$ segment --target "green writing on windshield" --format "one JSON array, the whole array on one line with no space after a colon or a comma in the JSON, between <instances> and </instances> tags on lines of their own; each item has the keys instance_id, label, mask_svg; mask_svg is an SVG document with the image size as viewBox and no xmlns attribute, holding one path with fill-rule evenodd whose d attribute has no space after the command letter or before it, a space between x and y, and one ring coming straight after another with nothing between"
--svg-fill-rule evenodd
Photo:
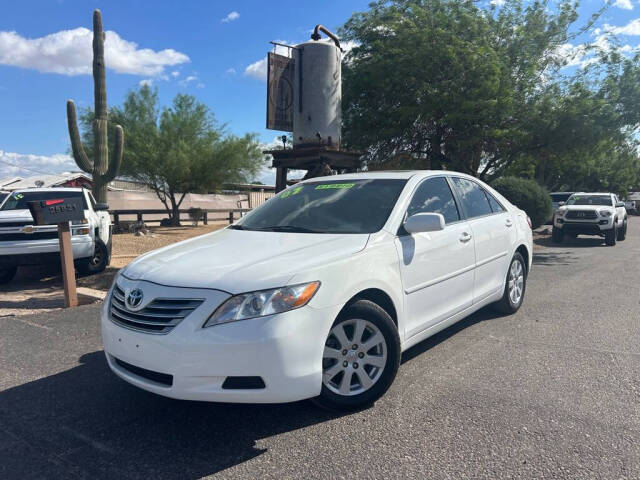
<instances>
[{"instance_id":1,"label":"green writing on windshield","mask_svg":"<svg viewBox=\"0 0 640 480\"><path fill-rule=\"evenodd\" d=\"M282 193L280 197L282 199L298 194L303 188L304 187L300 186L293 189L288 190Z\"/></svg>"},{"instance_id":2,"label":"green writing on windshield","mask_svg":"<svg viewBox=\"0 0 640 480\"><path fill-rule=\"evenodd\" d=\"M343 183L339 184L324 184L318 185L314 188L317 190L326 189L346 189L351 188L356 184L352 183Z\"/></svg>"}]
</instances>

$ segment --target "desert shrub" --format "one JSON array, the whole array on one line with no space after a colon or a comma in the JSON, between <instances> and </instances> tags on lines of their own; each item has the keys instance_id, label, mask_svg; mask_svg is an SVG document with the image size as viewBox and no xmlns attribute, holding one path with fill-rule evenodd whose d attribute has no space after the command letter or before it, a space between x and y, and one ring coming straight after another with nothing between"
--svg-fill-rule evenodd
<instances>
[{"instance_id":1,"label":"desert shrub","mask_svg":"<svg viewBox=\"0 0 640 480\"><path fill-rule=\"evenodd\" d=\"M545 223L551 217L552 211L552 201L550 195L546 190L533 180L516 177L502 177L492 182L491 186L505 197L513 204L527 213L531 220L533 229Z\"/></svg>"},{"instance_id":2,"label":"desert shrub","mask_svg":"<svg viewBox=\"0 0 640 480\"><path fill-rule=\"evenodd\" d=\"M199 221L203 218L204 214L204 211L200 208L195 207L191 207L188 211L188 214L191 219L194 223L195 226L197 226Z\"/></svg>"}]
</instances>

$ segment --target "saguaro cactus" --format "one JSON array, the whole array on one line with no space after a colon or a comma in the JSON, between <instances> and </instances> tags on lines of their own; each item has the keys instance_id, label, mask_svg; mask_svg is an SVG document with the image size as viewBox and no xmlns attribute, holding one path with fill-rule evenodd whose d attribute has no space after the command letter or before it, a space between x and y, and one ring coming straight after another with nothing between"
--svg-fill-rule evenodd
<instances>
[{"instance_id":1,"label":"saguaro cactus","mask_svg":"<svg viewBox=\"0 0 640 480\"><path fill-rule=\"evenodd\" d=\"M95 117L93 122L94 144L93 161L88 158L83 147L77 124L75 104L72 99L67 101L67 107L68 127L74 159L79 167L84 171L92 174L93 182L93 194L97 202L106 203L107 184L117 176L123 158L124 134L121 125L115 125L115 150L109 163L109 157L107 133L108 116L107 107L104 52L104 43L105 35L103 30L100 10L96 9L93 15L93 66Z\"/></svg>"}]
</instances>

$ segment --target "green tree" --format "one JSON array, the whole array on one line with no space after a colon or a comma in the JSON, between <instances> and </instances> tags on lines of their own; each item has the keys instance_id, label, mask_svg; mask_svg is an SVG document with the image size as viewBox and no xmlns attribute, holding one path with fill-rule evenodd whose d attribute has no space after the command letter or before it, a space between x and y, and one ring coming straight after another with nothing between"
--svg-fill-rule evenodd
<instances>
[{"instance_id":1,"label":"green tree","mask_svg":"<svg viewBox=\"0 0 640 480\"><path fill-rule=\"evenodd\" d=\"M241 137L229 134L224 125L219 125L208 107L189 95L177 94L170 107L159 109L157 90L145 85L136 90L129 92L123 106L111 108L110 117L125 128L128 134L126 140L126 154L121 170L122 174L133 178L150 187L166 207L174 226L179 224L179 210L186 193L208 193L218 190L226 183L244 183L257 174L264 162L256 136L249 133ZM91 121L91 112L84 112L83 125ZM90 140L91 132L85 128L85 142Z\"/></svg>"}]
</instances>

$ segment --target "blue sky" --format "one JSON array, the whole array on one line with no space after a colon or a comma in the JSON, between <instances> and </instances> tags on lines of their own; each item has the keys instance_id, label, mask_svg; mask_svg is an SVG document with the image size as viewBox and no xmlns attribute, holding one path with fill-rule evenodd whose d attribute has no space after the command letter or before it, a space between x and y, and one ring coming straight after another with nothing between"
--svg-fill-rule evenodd
<instances>
[{"instance_id":1,"label":"blue sky","mask_svg":"<svg viewBox=\"0 0 640 480\"><path fill-rule=\"evenodd\" d=\"M319 22L335 30L356 11L366 10L368 4L366 0L278 1L141 1L60 0L56 1L0 0L0 171L0 177L16 174L56 173L77 168L67 153L69 145L66 123L65 101L72 97L80 107L93 103L90 39L92 9L101 8L107 37L107 84L109 105L121 104L127 91L145 80L158 87L161 103L168 105L177 92L193 94L212 109L220 122L226 123L232 133L256 132L264 143L270 143L278 133L265 129L265 98L264 59L271 40L297 43L308 39L312 27ZM567 51L579 52L579 43L603 41L605 32L615 32L628 53L640 45L640 0L616 0L598 23L597 31L567 47ZM603 5L602 0L583 0L580 10L582 21ZM260 176L265 183L273 180L273 173L267 170ZM575 64L586 60L578 54ZM498 8L503 0L494 0Z\"/></svg>"}]
</instances>

